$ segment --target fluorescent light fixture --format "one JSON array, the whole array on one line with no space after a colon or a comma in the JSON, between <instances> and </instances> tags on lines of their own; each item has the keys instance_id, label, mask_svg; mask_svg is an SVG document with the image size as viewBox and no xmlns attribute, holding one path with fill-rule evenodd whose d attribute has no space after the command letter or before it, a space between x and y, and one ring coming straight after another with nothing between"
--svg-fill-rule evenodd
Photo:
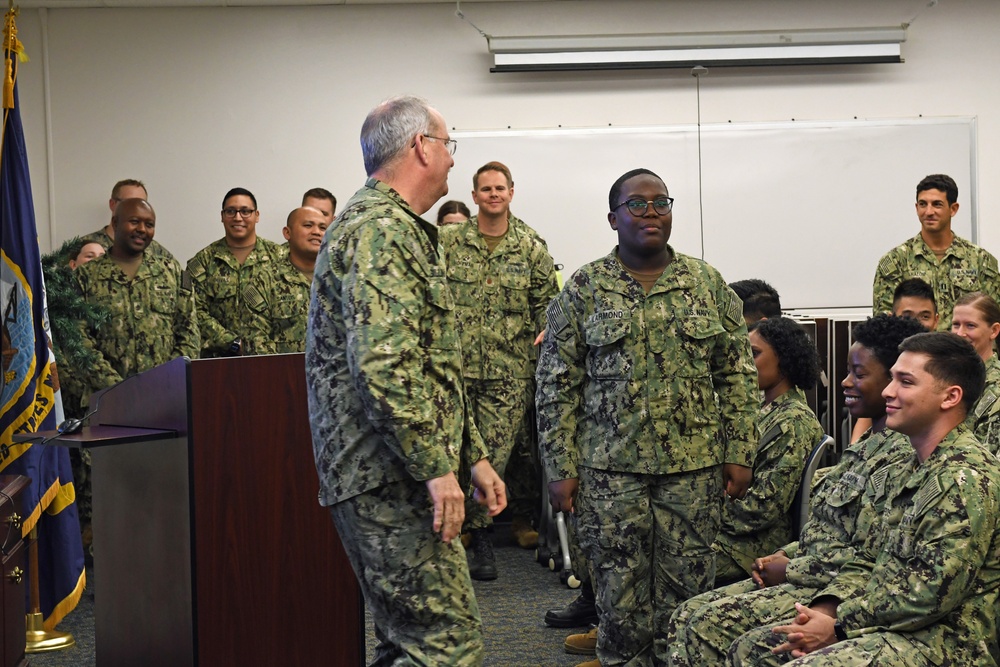
<instances>
[{"instance_id":1,"label":"fluorescent light fixture","mask_svg":"<svg viewBox=\"0 0 1000 667\"><path fill-rule=\"evenodd\" d=\"M491 72L545 71L663 68L718 67L819 64L902 63L900 44L906 39L905 26L873 28L707 33L514 37L510 36L487 36L489 48L495 59Z\"/></svg>"}]
</instances>

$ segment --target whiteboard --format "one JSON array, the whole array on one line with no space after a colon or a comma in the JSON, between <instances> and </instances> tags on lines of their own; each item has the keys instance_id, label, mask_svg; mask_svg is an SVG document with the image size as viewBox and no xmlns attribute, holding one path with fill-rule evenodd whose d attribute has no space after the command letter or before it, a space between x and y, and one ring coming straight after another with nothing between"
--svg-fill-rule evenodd
<instances>
[{"instance_id":1,"label":"whiteboard","mask_svg":"<svg viewBox=\"0 0 1000 667\"><path fill-rule=\"evenodd\" d=\"M700 135L695 125L651 127L450 132L459 142L446 199L460 199L471 206L472 174L487 161L498 160L510 167L515 184L511 211L539 232L567 277L580 266L608 254L618 240L607 221L609 187L622 173L641 166L661 175L675 200L671 244L676 251L705 259L721 271L727 281L761 277L779 290L784 308L869 307L875 266L882 254L920 231L914 208L916 183L929 173L951 174L959 186L960 211L953 220L954 233L976 242L975 119L964 117L823 122L733 123L702 125ZM701 166L699 189L699 143Z\"/></svg>"}]
</instances>

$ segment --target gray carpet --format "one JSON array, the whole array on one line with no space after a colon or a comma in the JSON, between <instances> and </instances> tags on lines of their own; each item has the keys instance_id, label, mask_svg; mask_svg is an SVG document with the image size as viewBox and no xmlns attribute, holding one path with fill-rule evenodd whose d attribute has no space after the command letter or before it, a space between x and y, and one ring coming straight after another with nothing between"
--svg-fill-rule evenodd
<instances>
[{"instance_id":1,"label":"gray carpet","mask_svg":"<svg viewBox=\"0 0 1000 667\"><path fill-rule=\"evenodd\" d=\"M484 624L486 652L485 666L493 667L525 667L539 665L549 667L568 667L588 659L565 654L562 647L564 636L577 630L554 629L545 626L542 620L546 609L563 606L574 599L577 593L560 584L558 576L534 561L533 552L509 546L506 527L498 527L496 537L499 578L492 582L474 582ZM96 664L94 637L94 588L85 592L80 604L57 628L74 635L76 646L62 651L28 656L32 667L92 667ZM88 568L88 582L99 589L99 584L93 580L93 570ZM370 655L373 638L369 627L368 642Z\"/></svg>"}]
</instances>

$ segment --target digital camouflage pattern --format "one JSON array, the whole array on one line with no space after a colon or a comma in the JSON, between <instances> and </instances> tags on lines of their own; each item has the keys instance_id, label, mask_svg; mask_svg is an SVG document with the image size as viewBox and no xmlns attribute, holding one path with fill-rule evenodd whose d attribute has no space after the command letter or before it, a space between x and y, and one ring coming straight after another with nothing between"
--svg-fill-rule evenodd
<instances>
[{"instance_id":1,"label":"digital camouflage pattern","mask_svg":"<svg viewBox=\"0 0 1000 667\"><path fill-rule=\"evenodd\" d=\"M478 216L473 216L468 222L440 227L440 245L448 270L448 284L454 296L463 356L463 372L474 409L473 417L489 452L491 465L503 477L515 446L535 448L534 439L528 444L529 432L526 422L534 397L534 375L537 357L533 342L545 326L545 309L558 291L553 262L545 243L535 231L513 215L509 215L507 232L491 253L478 227ZM470 497L466 504L466 529L482 528L492 523L486 508ZM525 477L538 484L538 476L520 468L513 470L519 481ZM516 482L512 491L533 500L537 495ZM532 465L533 458L527 453L518 463Z\"/></svg>"},{"instance_id":2,"label":"digital camouflage pattern","mask_svg":"<svg viewBox=\"0 0 1000 667\"><path fill-rule=\"evenodd\" d=\"M116 384L126 377L139 373L181 356L197 358L200 342L193 292L177 261L146 252L135 275L131 281L108 254L104 255L77 268L74 274L82 296L88 302L98 304L112 314L110 321L98 330L92 330L81 322L86 345L91 346L99 356L89 369L70 369L85 378L90 389L82 395Z\"/></svg>"},{"instance_id":3,"label":"digital camouflage pattern","mask_svg":"<svg viewBox=\"0 0 1000 667\"><path fill-rule=\"evenodd\" d=\"M436 227L420 218L393 189L376 179L371 179L357 192L327 232L317 260L307 336L306 369L314 451L320 480L320 504L329 505L394 481L411 478L422 481L459 470L460 448L471 447L474 461L487 456L482 439L471 418L461 376L461 353L453 300L437 245Z\"/></svg>"},{"instance_id":4,"label":"digital camouflage pattern","mask_svg":"<svg viewBox=\"0 0 1000 667\"><path fill-rule=\"evenodd\" d=\"M937 331L950 331L953 310L956 299L967 293L981 290L1000 303L1000 274L996 258L987 251L956 235L940 261L919 234L912 238L886 253L879 261L873 284L873 313L892 313L893 294L901 281L911 278L920 278L932 287L940 317L937 327Z\"/></svg>"},{"instance_id":5,"label":"digital camouflage pattern","mask_svg":"<svg viewBox=\"0 0 1000 667\"><path fill-rule=\"evenodd\" d=\"M425 480L458 471L464 446L478 453L466 458L476 462L487 453L470 415L461 374L461 354L454 304L438 248L436 227L420 218L392 188L376 179L369 179L327 230L317 260L309 312L306 351L307 394L321 505L331 506L343 541L363 588L383 645L394 645L412 657L393 664L480 664L483 656L479 620L464 552L458 539L444 545L433 532ZM349 523L340 523L351 512L358 516ZM404 490L393 500L394 489Z\"/></svg>"},{"instance_id":6,"label":"digital camouflage pattern","mask_svg":"<svg viewBox=\"0 0 1000 667\"><path fill-rule=\"evenodd\" d=\"M596 654L603 666L662 664L667 652L667 623L676 606L683 600L711 589L714 579L714 559L711 544L718 530L723 493L721 466L715 466L693 472L654 476L593 469L580 465L580 485L576 509L579 538L592 567L593 584L600 619Z\"/></svg>"},{"instance_id":7,"label":"digital camouflage pattern","mask_svg":"<svg viewBox=\"0 0 1000 667\"><path fill-rule=\"evenodd\" d=\"M515 445L528 439L526 417L530 410L534 384L531 380L512 377L506 380L491 381L465 378L465 387L471 409L472 418L484 442L491 465L499 476L503 476ZM487 527L493 523L487 508L473 499L471 487L467 493L464 531ZM463 469L469 469L474 461L466 459L463 463ZM466 450L467 455L480 457L478 451Z\"/></svg>"},{"instance_id":8,"label":"digital camouflage pattern","mask_svg":"<svg viewBox=\"0 0 1000 667\"><path fill-rule=\"evenodd\" d=\"M704 262L669 250L674 257L648 295L619 262L616 251L579 269L548 308L548 326L538 366L536 399L540 450L549 480L574 479L579 461L595 469L652 474L667 474L696 470L728 462L751 467L758 440L756 418L760 400L741 303L716 270Z\"/></svg>"},{"instance_id":9,"label":"digital camouflage pattern","mask_svg":"<svg viewBox=\"0 0 1000 667\"><path fill-rule=\"evenodd\" d=\"M914 453L899 471L881 484L870 484L865 493L867 503L885 502L880 521L872 525L869 539L833 583L820 593L840 599L837 616L853 642L839 643L793 664L824 665L862 664L901 665L927 664L965 666L997 664L996 635L996 612L1000 581L1000 467L995 456L963 427L951 431L922 464ZM742 637L730 648L731 665L769 665L787 662L769 653L776 640L765 628Z\"/></svg>"},{"instance_id":10,"label":"digital camouflage pattern","mask_svg":"<svg viewBox=\"0 0 1000 667\"><path fill-rule=\"evenodd\" d=\"M466 378L487 380L526 379L534 377L536 358L533 341L546 326L545 312L549 303L558 292L553 261L543 240L524 223L511 215L507 233L491 254L477 226L477 216L466 222L440 228L440 243L448 269L448 283L454 296L463 353L463 373Z\"/></svg>"},{"instance_id":11,"label":"digital camouflage pattern","mask_svg":"<svg viewBox=\"0 0 1000 667\"><path fill-rule=\"evenodd\" d=\"M389 484L332 506L331 510L337 530L360 583L364 597L375 621L375 632L378 642L374 656L369 656L370 665L422 665L471 667L483 664L483 642L479 612L460 538L444 543L433 533L431 504L425 485L411 479Z\"/></svg>"},{"instance_id":12,"label":"digital camouflage pattern","mask_svg":"<svg viewBox=\"0 0 1000 667\"><path fill-rule=\"evenodd\" d=\"M202 343L202 357L220 356L225 353L236 339L242 339L242 355L274 354L277 350L272 335L274 298L275 268L281 257L280 246L270 241L257 236L256 245L241 265L227 246L225 237L200 250L187 264L187 270L194 285Z\"/></svg>"},{"instance_id":13,"label":"digital camouflage pattern","mask_svg":"<svg viewBox=\"0 0 1000 667\"><path fill-rule=\"evenodd\" d=\"M873 432L869 430L858 442L851 445L842 453L840 462L814 486L810 507L810 514L801 531L801 539L782 548L791 559L786 566L786 583L758 590L749 579L726 588L698 596L683 603L673 615L667 629L671 665L678 667L693 665L717 666L724 661L729 646L744 633L760 626L770 626L788 617L794 610L794 603L810 600L836 577L842 567L853 559L859 542L865 538L870 520L862 517L862 496L872 476L884 483L890 471L900 468L912 453L908 438L893 431ZM873 516L879 514L882 505L869 506Z\"/></svg>"},{"instance_id":14,"label":"digital camouflage pattern","mask_svg":"<svg viewBox=\"0 0 1000 667\"><path fill-rule=\"evenodd\" d=\"M579 538L591 565L600 618L597 654L603 664L645 664L665 654L665 626L678 601L712 587L715 559L710 545L717 535L722 498L722 462L750 466L757 443L756 416L760 402L741 303L716 270L705 263L670 250L673 259L648 294L618 261L617 250L577 271L549 307L547 331L538 364L536 401L540 450L549 480L581 477L577 503Z\"/></svg>"},{"instance_id":15,"label":"digital camouflage pattern","mask_svg":"<svg viewBox=\"0 0 1000 667\"><path fill-rule=\"evenodd\" d=\"M104 232L104 226L96 231L79 237L84 244L94 242L100 244L108 252L113 244L113 239ZM164 257L168 259L176 259L162 244L154 240L151 240L146 250L154 255Z\"/></svg>"},{"instance_id":16,"label":"digital camouflage pattern","mask_svg":"<svg viewBox=\"0 0 1000 667\"><path fill-rule=\"evenodd\" d=\"M791 514L793 501L800 485L807 457L823 436L823 431L802 390L795 387L761 408L759 420L760 442L753 463L753 480L744 499L728 499L723 506L721 528L713 547L723 556L716 571L716 580L728 581L749 576L754 559L773 552L796 537L791 534ZM725 572L720 563L731 560L736 567Z\"/></svg>"},{"instance_id":17,"label":"digital camouflage pattern","mask_svg":"<svg viewBox=\"0 0 1000 667\"><path fill-rule=\"evenodd\" d=\"M310 297L311 277L305 274L292 264L285 249L284 256L276 262L276 278L274 282L274 308L273 337L277 353L305 352L307 316Z\"/></svg>"},{"instance_id":18,"label":"digital camouflage pattern","mask_svg":"<svg viewBox=\"0 0 1000 667\"><path fill-rule=\"evenodd\" d=\"M978 440L995 454L1000 454L1000 360L995 353L985 362L986 370L986 380L984 392L967 418L966 425L974 434Z\"/></svg>"}]
</instances>

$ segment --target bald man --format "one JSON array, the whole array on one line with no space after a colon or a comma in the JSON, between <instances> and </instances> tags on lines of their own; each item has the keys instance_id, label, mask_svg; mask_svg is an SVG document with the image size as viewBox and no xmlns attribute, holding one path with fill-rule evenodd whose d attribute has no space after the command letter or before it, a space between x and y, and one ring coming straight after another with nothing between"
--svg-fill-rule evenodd
<instances>
[{"instance_id":1,"label":"bald man","mask_svg":"<svg viewBox=\"0 0 1000 667\"><path fill-rule=\"evenodd\" d=\"M311 284L318 251L324 234L329 224L323 211L312 207L304 206L291 211L282 232L288 243L286 256L277 263L274 285L274 326L273 335L278 353L305 352L305 336Z\"/></svg>"}]
</instances>

